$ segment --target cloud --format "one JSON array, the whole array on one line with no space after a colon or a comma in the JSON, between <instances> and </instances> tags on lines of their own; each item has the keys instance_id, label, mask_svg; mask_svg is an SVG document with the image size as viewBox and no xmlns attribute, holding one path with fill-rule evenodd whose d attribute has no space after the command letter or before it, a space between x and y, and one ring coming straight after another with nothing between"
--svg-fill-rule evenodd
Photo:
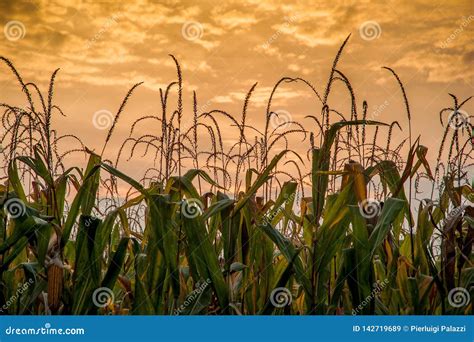
<instances>
[{"instance_id":1,"label":"cloud","mask_svg":"<svg viewBox=\"0 0 474 342\"><path fill-rule=\"evenodd\" d=\"M22 22L27 30L25 36L16 42L8 40L0 29L0 54L12 59L26 80L37 82L44 90L54 68L61 67L58 82L61 92L57 99L67 104L78 113L77 120L82 121L81 111L93 112L99 108L115 108L126 90L135 82L146 81L135 95L141 99L136 106L159 110L159 90L177 79L175 65L168 55L173 53L180 62L184 86L184 106L187 116L192 108L192 90L197 91L199 105L208 110L221 106L235 115L240 115L245 96L254 82L260 82L250 100L249 109L264 113L274 83L284 76L303 77L312 83L319 92L323 91L335 56L343 40L351 33L350 39L338 64L338 69L349 77L357 95L358 103L367 99L372 106L396 95L383 115L384 121L398 120L399 91L390 76L379 69L384 65L394 67L407 86L414 113L437 113L450 99L441 95L449 91L463 96L472 94L474 21L468 21L472 14L472 3L467 0L452 2L430 1L405 2L394 5L390 2L343 0L328 2L300 1L291 3L269 0L247 0L236 2L160 2L149 0L126 2L93 2L45 0L37 1L0 1L0 22L4 25L13 19ZM290 112L320 114L319 103L309 89L299 83L284 86L277 91L273 102L276 109L293 106ZM330 102L336 107L349 108L347 90L338 81ZM363 39L358 29L366 21L375 21L381 28L380 35L372 40ZM187 39L183 35L183 24L194 21L203 27L199 39ZM15 78L3 67L0 73L1 90L9 90ZM254 115L254 121L263 120L264 115ZM175 100L176 94L173 87L170 103ZM437 94L426 104L426 96ZM16 99L12 95L2 101Z\"/></svg>"},{"instance_id":2,"label":"cloud","mask_svg":"<svg viewBox=\"0 0 474 342\"><path fill-rule=\"evenodd\" d=\"M230 30L237 28L243 29L250 28L254 24L259 21L251 14L247 14L238 10L234 9L227 12L221 12L217 9L213 11L213 15L214 21L222 27L224 27Z\"/></svg>"}]
</instances>

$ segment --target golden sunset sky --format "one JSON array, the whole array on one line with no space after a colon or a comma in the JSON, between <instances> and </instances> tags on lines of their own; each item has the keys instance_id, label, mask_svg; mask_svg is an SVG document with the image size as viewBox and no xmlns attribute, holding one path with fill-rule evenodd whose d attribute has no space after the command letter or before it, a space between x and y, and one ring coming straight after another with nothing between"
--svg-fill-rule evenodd
<instances>
[{"instance_id":1,"label":"golden sunset sky","mask_svg":"<svg viewBox=\"0 0 474 342\"><path fill-rule=\"evenodd\" d=\"M94 113L103 110L115 113L128 89L135 83L143 81L132 97L117 127L107 155L112 159L120 143L128 136L131 123L141 116L160 113L159 89L176 79L175 67L169 53L177 57L183 70L185 118L192 118L192 90L197 92L198 106L201 110L224 109L239 119L246 92L258 81L248 109L249 124L262 129L267 101L274 84L283 76L302 77L311 82L319 92L323 92L335 54L346 37L352 34L338 66L350 80L356 94L357 106L361 111L363 99L368 101L370 119L388 122L398 119L404 131L401 135L406 136L407 122L401 93L395 79L381 66L389 66L396 70L405 85L412 112L414 136L421 135L423 144L430 148L429 159L434 160L442 133L438 112L452 103L449 92L463 99L474 94L473 76L474 46L474 1L461 1L274 1L258 0L232 1L39 1L5 0L0 3L0 22L4 29L1 36L0 54L12 61L26 81L36 82L46 92L51 72L60 67L54 99L68 117L54 117L53 125L61 134L73 133L80 137L89 148L100 150L107 132L96 128L93 123ZM284 110L308 129L316 129L314 123L303 120L306 114L320 115L320 104L308 88L300 84L292 84L281 89L275 96L274 110ZM27 103L11 72L4 65L0 70L0 102L19 105ZM346 88L338 85L330 98L330 105L342 112L350 112L350 99ZM135 170L146 168L151 161L139 158L134 164L126 166L126 171L133 174ZM225 143L232 144L238 133L230 127L224 133ZM154 130L159 133L159 126L141 125L138 130L144 134ZM468 114L474 111L474 102L469 102L464 109Z\"/></svg>"}]
</instances>

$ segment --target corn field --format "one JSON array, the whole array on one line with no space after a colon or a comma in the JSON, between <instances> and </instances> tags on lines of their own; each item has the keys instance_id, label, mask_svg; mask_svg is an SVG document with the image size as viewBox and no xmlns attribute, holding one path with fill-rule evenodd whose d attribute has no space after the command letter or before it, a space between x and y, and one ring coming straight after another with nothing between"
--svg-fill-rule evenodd
<instances>
[{"instance_id":1,"label":"corn field","mask_svg":"<svg viewBox=\"0 0 474 342\"><path fill-rule=\"evenodd\" d=\"M257 83L249 90L238 115L219 110L200 111L197 93L193 93L193 109L183 110L183 74L177 59L170 55L176 66L176 79L159 92L160 115L145 115L135 121L116 155L107 154L107 147L131 97L141 84L134 85L125 96L110 125L101 151L91 151L76 134L61 135L53 124L54 116L66 114L54 103L57 69L52 75L47 91L23 78L9 59L0 57L28 102L24 108L2 103L0 215L0 314L19 315L428 315L472 315L474 311L474 196L472 174L474 137L470 117L462 109L467 101L450 94L451 104L432 115L445 129L437 151L428 151L420 137L412 136L409 97L398 73L386 66L385 71L399 87L399 100L405 105L408 128L397 123L368 120L366 102L358 103L349 79L337 66L349 37L338 50L322 92L306 79L284 77L276 83L266 105L264 131L249 125L247 115ZM280 86L303 85L314 95L320 114L306 117L304 124L273 110L272 101ZM347 88L351 108L344 114L330 107L329 95L337 82ZM121 171L121 164L136 156L154 161L138 180ZM235 141L229 148L223 141L222 122L233 126ZM87 165L67 165L71 155L87 155ZM293 147L292 138L307 150L306 154ZM147 127L147 134L138 136L138 127ZM200 143L202 134L209 138L210 144ZM392 141L394 131L403 138Z\"/></svg>"}]
</instances>

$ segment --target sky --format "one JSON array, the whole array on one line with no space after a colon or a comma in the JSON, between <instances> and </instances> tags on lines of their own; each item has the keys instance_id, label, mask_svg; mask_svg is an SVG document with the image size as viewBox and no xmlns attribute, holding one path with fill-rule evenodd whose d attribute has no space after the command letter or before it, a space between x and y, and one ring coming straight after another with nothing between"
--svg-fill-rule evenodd
<instances>
[{"instance_id":1,"label":"sky","mask_svg":"<svg viewBox=\"0 0 474 342\"><path fill-rule=\"evenodd\" d=\"M363 99L368 102L368 118L388 122L398 120L404 132L394 132L394 140L407 135L407 124L402 95L396 81L383 66L395 69L405 86L412 114L413 133L429 148L428 158L434 161L442 132L438 112L452 103L449 92L463 99L473 95L474 27L474 1L275 1L257 0L231 1L40 1L0 1L0 24L4 26L0 36L0 54L12 61L26 81L34 82L45 92L53 70L61 68L56 80L55 102L67 116L54 116L53 125L62 134L74 133L92 150L100 150L107 134L108 120L98 121L99 113L116 113L125 94L137 82L144 82L133 94L117 126L107 151L109 158L113 159L124 139L128 137L132 123L142 115L160 114L159 89L176 80L176 70L170 54L174 55L182 66L184 91L184 119L190 121L192 113L192 92L196 90L199 110L224 109L236 118L240 117L245 96L254 83L258 82L248 108L248 124L263 129L267 101L274 85L282 76L301 77L312 83L319 92L323 92L335 54L346 37L351 35L337 68L350 79L360 111ZM307 115L320 115L321 107L316 97L307 87L299 83L283 86L274 97L273 109L284 113L310 130L316 130L315 124L303 118ZM0 69L0 102L20 105L27 103L9 69L3 65ZM339 85L334 87L329 104L345 114L351 109L347 89ZM150 158L137 158L134 162L123 165L126 172L133 174L150 166ZM229 146L238 139L236 130L230 126L223 133L224 142ZM150 123L137 126L137 133L159 132L159 126ZM466 113L472 113L474 108L472 101L463 108ZM302 145L301 141L293 141L297 150ZM202 132L203 142L207 135Z\"/></svg>"}]
</instances>

